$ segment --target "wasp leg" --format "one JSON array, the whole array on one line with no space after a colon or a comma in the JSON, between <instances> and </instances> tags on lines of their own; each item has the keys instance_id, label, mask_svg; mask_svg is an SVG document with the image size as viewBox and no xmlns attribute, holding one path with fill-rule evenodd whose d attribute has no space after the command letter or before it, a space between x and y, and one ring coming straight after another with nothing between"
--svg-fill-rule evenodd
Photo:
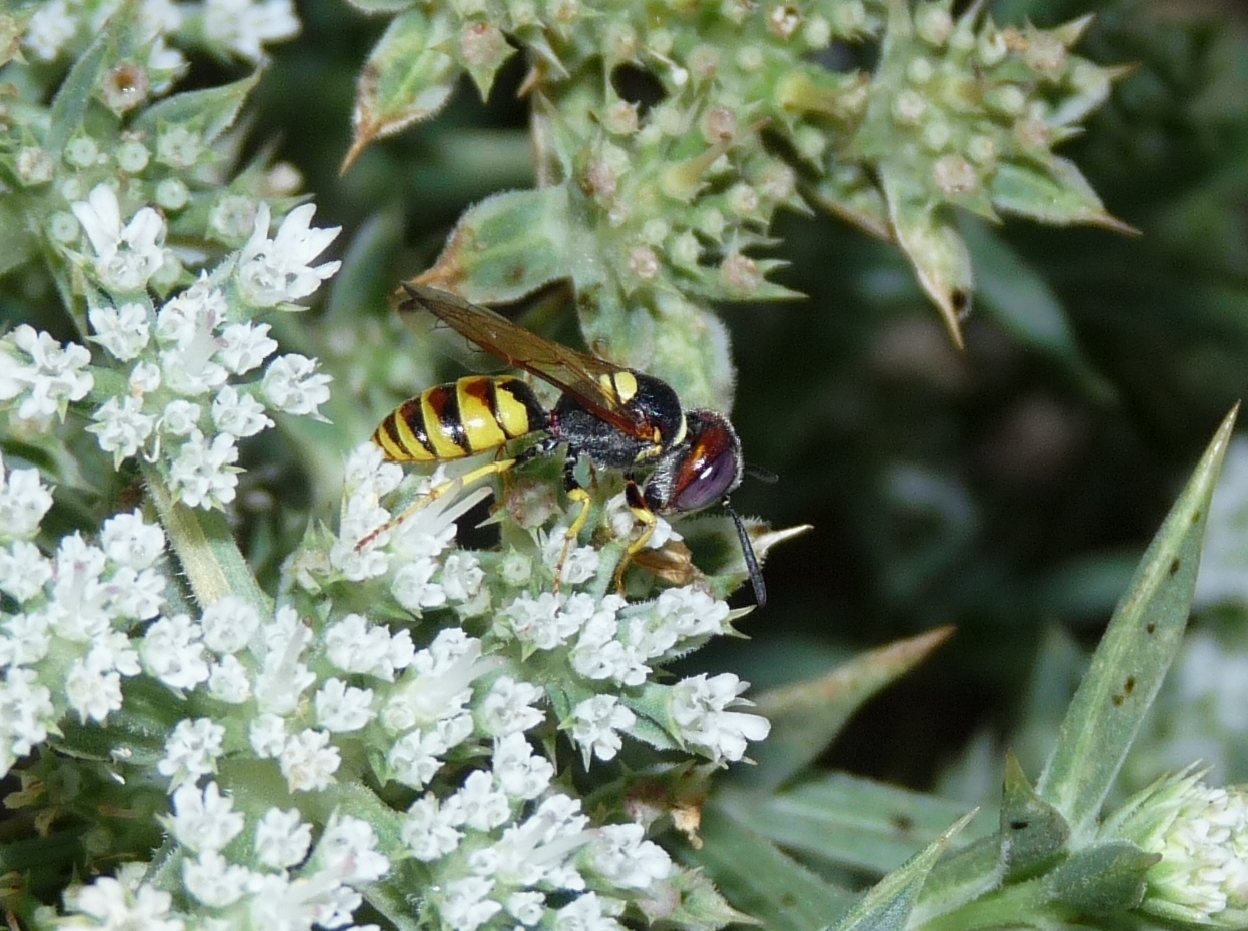
<instances>
[{"instance_id":1,"label":"wasp leg","mask_svg":"<svg viewBox=\"0 0 1248 931\"><path fill-rule=\"evenodd\" d=\"M646 548L657 526L658 519L654 512L647 504L637 483L630 479L625 488L626 499L634 518L644 526L636 540L632 541L615 570L614 581L617 590L623 592L623 576L634 556Z\"/></svg>"},{"instance_id":2,"label":"wasp leg","mask_svg":"<svg viewBox=\"0 0 1248 931\"><path fill-rule=\"evenodd\" d=\"M579 459L579 453L569 449L563 462L563 481L568 501L579 506L579 511L566 531L562 551L554 569L554 590L558 593L562 580L563 568L573 546L587 522L592 501L590 494L576 481L574 471Z\"/></svg>"},{"instance_id":3,"label":"wasp leg","mask_svg":"<svg viewBox=\"0 0 1248 931\"><path fill-rule=\"evenodd\" d=\"M457 492L470 485L494 475L501 475L511 470L521 461L522 455L497 460L435 486L411 504L408 508L362 538L356 545L355 549L359 551L368 547L381 535L394 529L409 519L416 513L450 492Z\"/></svg>"}]
</instances>

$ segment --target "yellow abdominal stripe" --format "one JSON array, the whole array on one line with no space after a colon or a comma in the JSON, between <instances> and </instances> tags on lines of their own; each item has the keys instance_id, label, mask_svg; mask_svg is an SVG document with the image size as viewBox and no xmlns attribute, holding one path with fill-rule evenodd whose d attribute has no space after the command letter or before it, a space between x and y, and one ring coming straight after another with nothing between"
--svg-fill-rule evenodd
<instances>
[{"instance_id":1,"label":"yellow abdominal stripe","mask_svg":"<svg viewBox=\"0 0 1248 931\"><path fill-rule=\"evenodd\" d=\"M495 416L510 439L530 432L534 428L530 422L528 408L511 393L510 387L517 379L508 378L495 381Z\"/></svg>"},{"instance_id":2,"label":"yellow abdominal stripe","mask_svg":"<svg viewBox=\"0 0 1248 931\"><path fill-rule=\"evenodd\" d=\"M483 384L481 378L465 378L458 381L456 385L459 419L465 431L468 444L475 452L495 448L505 443L508 438L498 424L487 400L469 391L469 386ZM507 393L503 391L496 394L500 398Z\"/></svg>"}]
</instances>

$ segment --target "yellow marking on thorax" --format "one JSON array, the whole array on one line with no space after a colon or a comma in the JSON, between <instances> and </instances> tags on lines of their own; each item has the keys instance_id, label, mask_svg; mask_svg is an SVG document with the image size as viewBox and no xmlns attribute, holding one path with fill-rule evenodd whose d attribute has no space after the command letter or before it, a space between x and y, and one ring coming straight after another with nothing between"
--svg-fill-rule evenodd
<instances>
[{"instance_id":1,"label":"yellow marking on thorax","mask_svg":"<svg viewBox=\"0 0 1248 931\"><path fill-rule=\"evenodd\" d=\"M528 408L511 393L510 386L514 383L524 384L513 378L506 378L495 381L495 416L511 439L531 432L534 428L530 421Z\"/></svg>"},{"instance_id":2,"label":"yellow marking on thorax","mask_svg":"<svg viewBox=\"0 0 1248 931\"><path fill-rule=\"evenodd\" d=\"M685 439L687 431L687 421L682 411L680 423L677 431L672 440L670 445L675 446L680 444Z\"/></svg>"},{"instance_id":3,"label":"yellow marking on thorax","mask_svg":"<svg viewBox=\"0 0 1248 931\"><path fill-rule=\"evenodd\" d=\"M638 388L637 380L633 373L626 371L618 371L611 376L616 396L621 404L627 404L637 394Z\"/></svg>"},{"instance_id":4,"label":"yellow marking on thorax","mask_svg":"<svg viewBox=\"0 0 1248 931\"><path fill-rule=\"evenodd\" d=\"M476 453L496 448L506 442L508 438L496 421L487 399L470 392L472 385L485 385L484 381L479 375L458 379L456 386L460 422L464 427L468 443Z\"/></svg>"}]
</instances>

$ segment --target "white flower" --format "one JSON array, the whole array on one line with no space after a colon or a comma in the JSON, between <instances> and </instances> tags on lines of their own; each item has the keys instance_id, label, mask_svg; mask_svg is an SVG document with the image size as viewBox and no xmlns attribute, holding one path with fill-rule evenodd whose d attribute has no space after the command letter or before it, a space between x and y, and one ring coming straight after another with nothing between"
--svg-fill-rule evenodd
<instances>
[{"instance_id":1,"label":"white flower","mask_svg":"<svg viewBox=\"0 0 1248 931\"><path fill-rule=\"evenodd\" d=\"M196 852L222 849L243 830L245 823L243 815L233 810L232 800L227 796L222 796L216 783L210 780L202 790L193 784L183 784L173 794L172 801L174 815L166 820L167 826L180 843Z\"/></svg>"},{"instance_id":2,"label":"white flower","mask_svg":"<svg viewBox=\"0 0 1248 931\"><path fill-rule=\"evenodd\" d=\"M445 807L452 823L484 832L506 823L511 815L508 797L496 788L491 775L481 770L470 773L462 787L448 799Z\"/></svg>"},{"instance_id":3,"label":"white flower","mask_svg":"<svg viewBox=\"0 0 1248 931\"><path fill-rule=\"evenodd\" d=\"M41 592L45 584L52 579L52 567L50 562L35 545L25 541L15 541L7 549L0 549L0 589L10 595L20 603L28 601Z\"/></svg>"},{"instance_id":4,"label":"white flower","mask_svg":"<svg viewBox=\"0 0 1248 931\"><path fill-rule=\"evenodd\" d=\"M641 824L608 825L598 829L594 840L585 851L589 867L613 885L626 888L647 889L655 882L666 878L673 871L670 856L655 843L645 840L645 830Z\"/></svg>"},{"instance_id":5,"label":"white flower","mask_svg":"<svg viewBox=\"0 0 1248 931\"><path fill-rule=\"evenodd\" d=\"M94 385L94 377L84 370L90 361L90 353L83 347L74 343L60 344L49 335L26 324L18 326L0 342L0 400L11 400L22 396L16 413L19 418L46 425L54 416L63 416L67 403L84 398Z\"/></svg>"},{"instance_id":6,"label":"white flower","mask_svg":"<svg viewBox=\"0 0 1248 931\"><path fill-rule=\"evenodd\" d=\"M238 469L230 465L237 459L238 453L234 437L228 434L219 434L209 441L196 429L181 447L170 468L170 489L188 507L220 508L235 499Z\"/></svg>"},{"instance_id":7,"label":"white flower","mask_svg":"<svg viewBox=\"0 0 1248 931\"><path fill-rule=\"evenodd\" d=\"M261 391L274 408L291 414L319 416L318 407L330 398L329 385L333 378L327 374L317 372L318 361L298 354L285 354L273 360L266 369L261 384Z\"/></svg>"},{"instance_id":8,"label":"white flower","mask_svg":"<svg viewBox=\"0 0 1248 931\"><path fill-rule=\"evenodd\" d=\"M469 552L454 552L447 556L443 564L441 586L447 598L455 602L463 602L473 598L480 590L484 577L484 573L477 558Z\"/></svg>"},{"instance_id":9,"label":"white flower","mask_svg":"<svg viewBox=\"0 0 1248 931\"><path fill-rule=\"evenodd\" d=\"M446 884L438 908L441 918L454 931L474 931L502 909L501 904L487 897L493 888L493 881L480 877L468 877Z\"/></svg>"},{"instance_id":10,"label":"white flower","mask_svg":"<svg viewBox=\"0 0 1248 931\"><path fill-rule=\"evenodd\" d=\"M274 869L283 869L294 866L304 859L309 849L312 837L310 825L302 821L298 809L284 810L270 808L261 819L256 828L254 845L257 858L261 863Z\"/></svg>"},{"instance_id":11,"label":"white flower","mask_svg":"<svg viewBox=\"0 0 1248 931\"><path fill-rule=\"evenodd\" d=\"M15 540L29 537L37 533L41 521L54 502L52 496L40 480L39 473L36 469L16 469L5 474L0 460L0 540Z\"/></svg>"},{"instance_id":12,"label":"white flower","mask_svg":"<svg viewBox=\"0 0 1248 931\"><path fill-rule=\"evenodd\" d=\"M391 587L391 591L398 603L413 614L419 616L424 608L440 607L446 603L446 595L442 587L432 580L439 567L436 561L430 558L424 558L417 561L403 564L394 575Z\"/></svg>"},{"instance_id":13,"label":"white flower","mask_svg":"<svg viewBox=\"0 0 1248 931\"><path fill-rule=\"evenodd\" d=\"M224 385L212 403L211 412L214 425L220 430L240 438L250 436L274 425L274 421L265 415L263 406L249 394L240 394L233 385Z\"/></svg>"},{"instance_id":14,"label":"white flower","mask_svg":"<svg viewBox=\"0 0 1248 931\"><path fill-rule=\"evenodd\" d=\"M393 635L384 627L370 625L361 614L349 614L325 631L324 642L330 662L345 672L370 675L390 681L394 680L396 670L404 669L412 662L415 652L409 631L405 629Z\"/></svg>"},{"instance_id":15,"label":"white flower","mask_svg":"<svg viewBox=\"0 0 1248 931\"><path fill-rule=\"evenodd\" d=\"M93 306L88 311L89 320L96 334L93 339L120 361L129 361L137 357L148 344L150 337L150 332L147 307L139 302L130 302L117 307L109 305Z\"/></svg>"},{"instance_id":16,"label":"white flower","mask_svg":"<svg viewBox=\"0 0 1248 931\"><path fill-rule=\"evenodd\" d=\"M165 534L159 526L145 522L138 511L114 515L104 523L101 535L101 544L108 558L115 563L140 571L151 567L165 550Z\"/></svg>"},{"instance_id":17,"label":"white flower","mask_svg":"<svg viewBox=\"0 0 1248 931\"><path fill-rule=\"evenodd\" d=\"M592 579L597 570L599 562L599 553L593 546L585 546L570 548L567 543L566 528L557 525L549 534L543 547L543 560L549 568L559 570L561 583L572 585L577 585Z\"/></svg>"},{"instance_id":18,"label":"white flower","mask_svg":"<svg viewBox=\"0 0 1248 931\"><path fill-rule=\"evenodd\" d=\"M162 618L151 625L144 635L140 650L145 669L169 688L178 690L189 689L207 680L209 673L205 652L200 641L201 629L186 614L180 614L170 618Z\"/></svg>"},{"instance_id":19,"label":"white flower","mask_svg":"<svg viewBox=\"0 0 1248 931\"><path fill-rule=\"evenodd\" d=\"M165 232L164 222L156 211L149 207L142 207L123 228L121 221L120 207L115 191L107 185L101 184L93 188L86 200L71 204L71 209L81 225L96 255L94 266L96 275L107 289L123 292L135 292L143 289L149 279L163 263L165 256L162 244Z\"/></svg>"},{"instance_id":20,"label":"white flower","mask_svg":"<svg viewBox=\"0 0 1248 931\"><path fill-rule=\"evenodd\" d=\"M612 918L623 910L623 902L599 896L593 892L587 892L555 913L555 917L552 927L555 931L623 931L623 926Z\"/></svg>"},{"instance_id":21,"label":"white flower","mask_svg":"<svg viewBox=\"0 0 1248 931\"><path fill-rule=\"evenodd\" d=\"M57 58L61 50L76 34L78 27L78 18L70 12L66 0L50 0L37 7L29 20L22 44L37 60L49 62Z\"/></svg>"},{"instance_id":22,"label":"white flower","mask_svg":"<svg viewBox=\"0 0 1248 931\"><path fill-rule=\"evenodd\" d=\"M249 725L248 738L253 751L261 758L275 758L280 755L288 739L285 720L277 714L265 713L255 717Z\"/></svg>"},{"instance_id":23,"label":"white flower","mask_svg":"<svg viewBox=\"0 0 1248 931\"><path fill-rule=\"evenodd\" d=\"M165 407L159 420L159 429L167 436L187 436L198 430L198 425L202 409L199 405L182 398L178 398L170 401Z\"/></svg>"},{"instance_id":24,"label":"white flower","mask_svg":"<svg viewBox=\"0 0 1248 931\"><path fill-rule=\"evenodd\" d=\"M207 273L201 273L200 277L190 286L166 302L157 313L155 333L159 344L166 348L175 348L191 355L201 364L218 349L213 334L229 313L229 303L223 291L214 285Z\"/></svg>"},{"instance_id":25,"label":"white flower","mask_svg":"<svg viewBox=\"0 0 1248 931\"><path fill-rule=\"evenodd\" d=\"M770 732L770 722L760 715L726 710L735 706L751 704L738 696L750 685L729 672L709 678L704 674L685 679L671 688L670 709L672 721L680 727L679 737L684 741L704 749L716 762L740 760L744 755L748 741L762 740Z\"/></svg>"},{"instance_id":26,"label":"white flower","mask_svg":"<svg viewBox=\"0 0 1248 931\"><path fill-rule=\"evenodd\" d=\"M430 782L444 764L440 756L449 749L447 741L435 730L422 731L414 728L394 742L387 752L386 762L391 778L405 785L420 789Z\"/></svg>"},{"instance_id":27,"label":"white flower","mask_svg":"<svg viewBox=\"0 0 1248 931\"><path fill-rule=\"evenodd\" d=\"M439 859L457 848L464 835L456 829L451 815L457 816L458 812L447 813L441 809L439 800L431 792L409 806L407 815L400 828L400 836L403 842L417 859L426 862Z\"/></svg>"},{"instance_id":28,"label":"white flower","mask_svg":"<svg viewBox=\"0 0 1248 931\"><path fill-rule=\"evenodd\" d=\"M1203 773L1193 768L1164 777L1131 798L1102 824L1100 835L1110 840L1125 839L1149 853L1160 854L1160 860L1149 868L1146 878L1147 890L1141 910L1175 925L1238 929L1248 926L1248 794L1243 787L1213 788L1201 782Z\"/></svg>"},{"instance_id":29,"label":"white flower","mask_svg":"<svg viewBox=\"0 0 1248 931\"><path fill-rule=\"evenodd\" d=\"M305 204L295 208L286 216L273 239L268 238L270 211L267 203L261 203L257 211L255 226L251 236L240 252L237 271L240 293L245 300L257 307L269 307L285 302L295 301L314 293L322 282L336 273L341 263L333 261L316 266L309 265L339 234L341 227L321 229L309 227L315 208L313 204Z\"/></svg>"},{"instance_id":30,"label":"white flower","mask_svg":"<svg viewBox=\"0 0 1248 931\"><path fill-rule=\"evenodd\" d=\"M329 743L329 734L323 731L307 729L288 738L278 758L280 768L290 791L320 791L331 783L341 761L338 749Z\"/></svg>"},{"instance_id":31,"label":"white flower","mask_svg":"<svg viewBox=\"0 0 1248 931\"><path fill-rule=\"evenodd\" d=\"M544 712L531 706L543 699L544 693L540 687L526 682L518 682L509 676L502 676L493 683L489 692L477 703L476 714L485 733L495 737L501 737L514 732L521 732L531 729L544 720Z\"/></svg>"},{"instance_id":32,"label":"white flower","mask_svg":"<svg viewBox=\"0 0 1248 931\"><path fill-rule=\"evenodd\" d=\"M90 885L69 887L64 896L67 909L95 919L92 927L114 929L142 928L146 931L182 931L184 924L181 918L168 917L172 906L172 895L142 882L147 863L134 862L121 865L115 877L99 876Z\"/></svg>"},{"instance_id":33,"label":"white flower","mask_svg":"<svg viewBox=\"0 0 1248 931\"><path fill-rule=\"evenodd\" d=\"M514 732L496 741L492 762L493 776L501 789L510 799L531 800L545 792L554 776L554 766L549 760L534 753L522 733Z\"/></svg>"},{"instance_id":34,"label":"white flower","mask_svg":"<svg viewBox=\"0 0 1248 931\"><path fill-rule=\"evenodd\" d=\"M165 746L165 754L157 766L158 773L170 777L174 786L196 781L199 777L215 772L217 758L222 754L225 728L206 718L180 720L167 739Z\"/></svg>"},{"instance_id":35,"label":"white flower","mask_svg":"<svg viewBox=\"0 0 1248 931\"><path fill-rule=\"evenodd\" d=\"M205 37L209 42L226 47L242 57L254 63L260 63L265 59L263 44L292 38L299 33L300 24L290 0L205 0L203 7L203 28Z\"/></svg>"},{"instance_id":36,"label":"white flower","mask_svg":"<svg viewBox=\"0 0 1248 931\"><path fill-rule=\"evenodd\" d=\"M228 863L217 851L207 851L199 854L196 860L183 860L182 878L186 889L195 899L211 908L224 908L237 902L245 893L251 874L245 867Z\"/></svg>"},{"instance_id":37,"label":"white flower","mask_svg":"<svg viewBox=\"0 0 1248 931\"><path fill-rule=\"evenodd\" d=\"M362 689L347 685L341 679L331 678L317 692L314 700L317 722L329 732L342 733L359 730L369 723L375 715L372 705L374 694L371 689Z\"/></svg>"},{"instance_id":38,"label":"white flower","mask_svg":"<svg viewBox=\"0 0 1248 931\"><path fill-rule=\"evenodd\" d=\"M562 596L548 592L543 592L535 598L525 594L519 595L500 612L500 617L506 620L517 639L540 650L550 650L556 648L579 630L580 624L578 618L561 610L564 600Z\"/></svg>"},{"instance_id":39,"label":"white flower","mask_svg":"<svg viewBox=\"0 0 1248 931\"><path fill-rule=\"evenodd\" d=\"M210 695L217 700L230 704L241 704L249 700L252 694L250 677L248 671L238 659L231 655L226 655L211 665L207 687Z\"/></svg>"},{"instance_id":40,"label":"white flower","mask_svg":"<svg viewBox=\"0 0 1248 931\"><path fill-rule=\"evenodd\" d=\"M571 736L574 742L581 748L584 765L587 769L592 756L605 761L614 759L623 744L617 731L627 730L636 724L636 715L628 708L620 704L617 696L604 694L595 696L579 703L573 708Z\"/></svg>"},{"instance_id":41,"label":"white flower","mask_svg":"<svg viewBox=\"0 0 1248 931\"><path fill-rule=\"evenodd\" d=\"M390 866L389 859L377 851L377 836L368 821L335 813L330 818L316 847L313 857L314 863L324 872L330 873L343 882L361 884L373 882L385 875Z\"/></svg>"},{"instance_id":42,"label":"white flower","mask_svg":"<svg viewBox=\"0 0 1248 931\"><path fill-rule=\"evenodd\" d=\"M217 359L233 374L243 374L262 364L278 347L277 342L268 336L270 329L269 324L231 323L223 329L218 339Z\"/></svg>"},{"instance_id":43,"label":"white flower","mask_svg":"<svg viewBox=\"0 0 1248 931\"><path fill-rule=\"evenodd\" d=\"M52 703L50 690L38 682L34 670L10 667L0 685L0 772L7 772L17 758L30 753L33 748L47 739L49 729L55 728L58 722L58 714Z\"/></svg>"},{"instance_id":44,"label":"white flower","mask_svg":"<svg viewBox=\"0 0 1248 931\"><path fill-rule=\"evenodd\" d=\"M143 398L132 395L121 397L111 397L92 414L93 423L87 426L87 431L96 434L101 450L113 453L115 470L123 460L136 454L152 433L156 418L142 412Z\"/></svg>"},{"instance_id":45,"label":"white flower","mask_svg":"<svg viewBox=\"0 0 1248 931\"><path fill-rule=\"evenodd\" d=\"M219 599L205 609L199 623L205 645L216 654L230 654L238 652L247 646L261 622L259 612L241 597L228 595Z\"/></svg>"},{"instance_id":46,"label":"white flower","mask_svg":"<svg viewBox=\"0 0 1248 931\"><path fill-rule=\"evenodd\" d=\"M98 668L93 664L80 659L72 663L65 677L65 694L71 709L75 711L84 722L89 719L99 722L104 721L111 712L120 709L122 702L119 675L114 671Z\"/></svg>"}]
</instances>

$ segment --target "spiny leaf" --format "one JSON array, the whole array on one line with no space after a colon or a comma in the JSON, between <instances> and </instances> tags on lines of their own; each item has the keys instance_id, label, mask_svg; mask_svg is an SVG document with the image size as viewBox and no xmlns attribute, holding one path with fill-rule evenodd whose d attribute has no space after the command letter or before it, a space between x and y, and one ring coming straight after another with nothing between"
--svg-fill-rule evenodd
<instances>
[{"instance_id":1,"label":"spiny leaf","mask_svg":"<svg viewBox=\"0 0 1248 931\"><path fill-rule=\"evenodd\" d=\"M1054 805L1069 821L1076 842L1091 831L1103 803L1180 644L1191 605L1210 500L1237 414L1237 406L1223 421L1189 481L1146 552L1093 657L1089 671L1074 696L1037 788L1039 796Z\"/></svg>"},{"instance_id":2,"label":"spiny leaf","mask_svg":"<svg viewBox=\"0 0 1248 931\"><path fill-rule=\"evenodd\" d=\"M758 766L740 770L736 775L742 783L754 787L774 787L788 779L821 754L852 714L870 697L918 664L952 635L953 627L942 628L862 654L828 675L774 689L757 697L758 711L773 722L769 739L751 749Z\"/></svg>"}]
</instances>

